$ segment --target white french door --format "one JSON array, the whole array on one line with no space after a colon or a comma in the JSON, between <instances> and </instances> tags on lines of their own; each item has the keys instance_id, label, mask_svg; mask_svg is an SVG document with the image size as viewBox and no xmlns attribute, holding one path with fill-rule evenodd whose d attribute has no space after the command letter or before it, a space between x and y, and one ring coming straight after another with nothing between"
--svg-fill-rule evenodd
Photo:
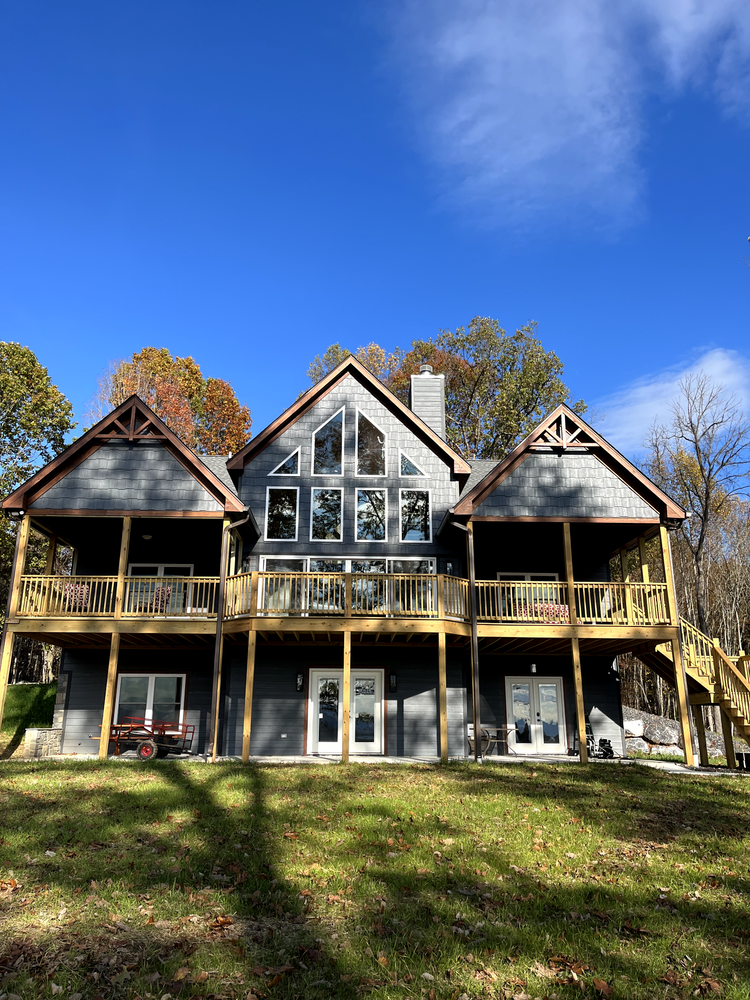
<instances>
[{"instance_id":1,"label":"white french door","mask_svg":"<svg viewBox=\"0 0 750 1000\"><path fill-rule=\"evenodd\" d=\"M342 750L343 702L343 670L315 669L310 671L308 717L308 752L323 754L340 754ZM384 722L383 707L383 688L384 670L380 668L374 669L351 669L349 753L354 754L369 753L382 755Z\"/></svg>"},{"instance_id":2,"label":"white french door","mask_svg":"<svg viewBox=\"0 0 750 1000\"><path fill-rule=\"evenodd\" d=\"M509 746L518 754L561 754L567 752L567 744L562 677L506 677L506 710L507 724L512 730L509 734Z\"/></svg>"}]
</instances>

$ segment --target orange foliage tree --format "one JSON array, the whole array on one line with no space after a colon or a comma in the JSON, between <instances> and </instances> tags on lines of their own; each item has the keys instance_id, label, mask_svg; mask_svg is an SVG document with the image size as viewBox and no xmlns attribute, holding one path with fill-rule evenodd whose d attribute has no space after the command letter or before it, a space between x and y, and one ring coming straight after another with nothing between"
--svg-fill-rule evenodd
<instances>
[{"instance_id":1,"label":"orange foliage tree","mask_svg":"<svg viewBox=\"0 0 750 1000\"><path fill-rule=\"evenodd\" d=\"M192 357L173 357L167 348L146 347L128 360L113 362L102 377L91 407L90 416L97 419L135 393L193 450L201 454L231 454L239 450L250 439L252 422L249 408L239 402L229 382L222 379L204 377L198 364Z\"/></svg>"}]
</instances>

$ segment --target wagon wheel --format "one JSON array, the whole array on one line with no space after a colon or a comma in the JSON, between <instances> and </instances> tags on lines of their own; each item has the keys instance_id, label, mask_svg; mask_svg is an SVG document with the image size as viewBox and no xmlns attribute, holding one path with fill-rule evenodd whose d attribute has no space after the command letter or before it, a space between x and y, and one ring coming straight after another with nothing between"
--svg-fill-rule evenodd
<instances>
[{"instance_id":1,"label":"wagon wheel","mask_svg":"<svg viewBox=\"0 0 750 1000\"><path fill-rule=\"evenodd\" d=\"M138 757L143 761L147 761L152 759L158 754L158 749L154 741L150 739L148 739L139 743L136 751Z\"/></svg>"}]
</instances>

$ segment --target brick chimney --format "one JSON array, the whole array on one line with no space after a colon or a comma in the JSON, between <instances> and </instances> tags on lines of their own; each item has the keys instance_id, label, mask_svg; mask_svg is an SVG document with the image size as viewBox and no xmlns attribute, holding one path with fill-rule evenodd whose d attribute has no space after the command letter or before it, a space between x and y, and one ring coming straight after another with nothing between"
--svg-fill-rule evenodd
<instances>
[{"instance_id":1,"label":"brick chimney","mask_svg":"<svg viewBox=\"0 0 750 1000\"><path fill-rule=\"evenodd\" d=\"M419 375L412 375L410 382L410 409L436 432L441 439L445 439L445 375L435 375L430 364L421 364Z\"/></svg>"}]
</instances>

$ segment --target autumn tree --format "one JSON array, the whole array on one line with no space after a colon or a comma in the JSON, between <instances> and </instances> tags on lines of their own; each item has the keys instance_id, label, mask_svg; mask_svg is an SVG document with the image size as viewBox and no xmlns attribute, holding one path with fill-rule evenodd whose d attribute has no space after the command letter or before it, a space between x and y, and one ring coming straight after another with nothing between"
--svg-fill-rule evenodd
<instances>
[{"instance_id":1,"label":"autumn tree","mask_svg":"<svg viewBox=\"0 0 750 1000\"><path fill-rule=\"evenodd\" d=\"M192 357L173 357L166 348L146 347L129 359L112 363L102 377L90 410L90 417L97 420L134 393L146 402L189 447L201 454L232 454L245 445L250 437L252 422L249 407L240 404L229 382L218 378L204 377L199 366Z\"/></svg>"},{"instance_id":2,"label":"autumn tree","mask_svg":"<svg viewBox=\"0 0 750 1000\"><path fill-rule=\"evenodd\" d=\"M570 391L562 380L563 364L555 353L544 349L538 337L536 324L530 324L509 335L494 319L476 316L467 326L454 330L441 330L435 339L413 341L409 351L396 350L389 355L375 343L359 348L355 355L403 401L408 403L410 376L418 373L421 363L431 363L434 371L446 375L446 434L448 442L466 458L501 459L535 427L544 415L562 402L570 402ZM317 356L308 370L308 376L314 383L350 353L334 343L323 355ZM585 412L587 406L580 400L571 404L578 414Z\"/></svg>"},{"instance_id":3,"label":"autumn tree","mask_svg":"<svg viewBox=\"0 0 750 1000\"><path fill-rule=\"evenodd\" d=\"M747 496L750 483L750 426L735 397L704 373L686 376L679 384L679 392L671 407L671 421L668 425L655 424L651 429L647 443L649 452L645 465L647 473L690 514L680 529L680 538L689 556L693 586L697 623L704 632L710 632L710 564L719 540L723 523L737 516L738 506Z\"/></svg>"},{"instance_id":4,"label":"autumn tree","mask_svg":"<svg viewBox=\"0 0 750 1000\"><path fill-rule=\"evenodd\" d=\"M66 436L75 426L71 404L52 382L47 371L29 348L13 342L0 342L0 497L5 497L64 449ZM17 526L5 513L0 518L0 617L3 621L8 598ZM49 648L37 642L23 638L16 641L13 671L15 677L19 676L17 660L48 659ZM27 572L40 572L45 562L47 541L33 531L29 540L26 565Z\"/></svg>"}]
</instances>

